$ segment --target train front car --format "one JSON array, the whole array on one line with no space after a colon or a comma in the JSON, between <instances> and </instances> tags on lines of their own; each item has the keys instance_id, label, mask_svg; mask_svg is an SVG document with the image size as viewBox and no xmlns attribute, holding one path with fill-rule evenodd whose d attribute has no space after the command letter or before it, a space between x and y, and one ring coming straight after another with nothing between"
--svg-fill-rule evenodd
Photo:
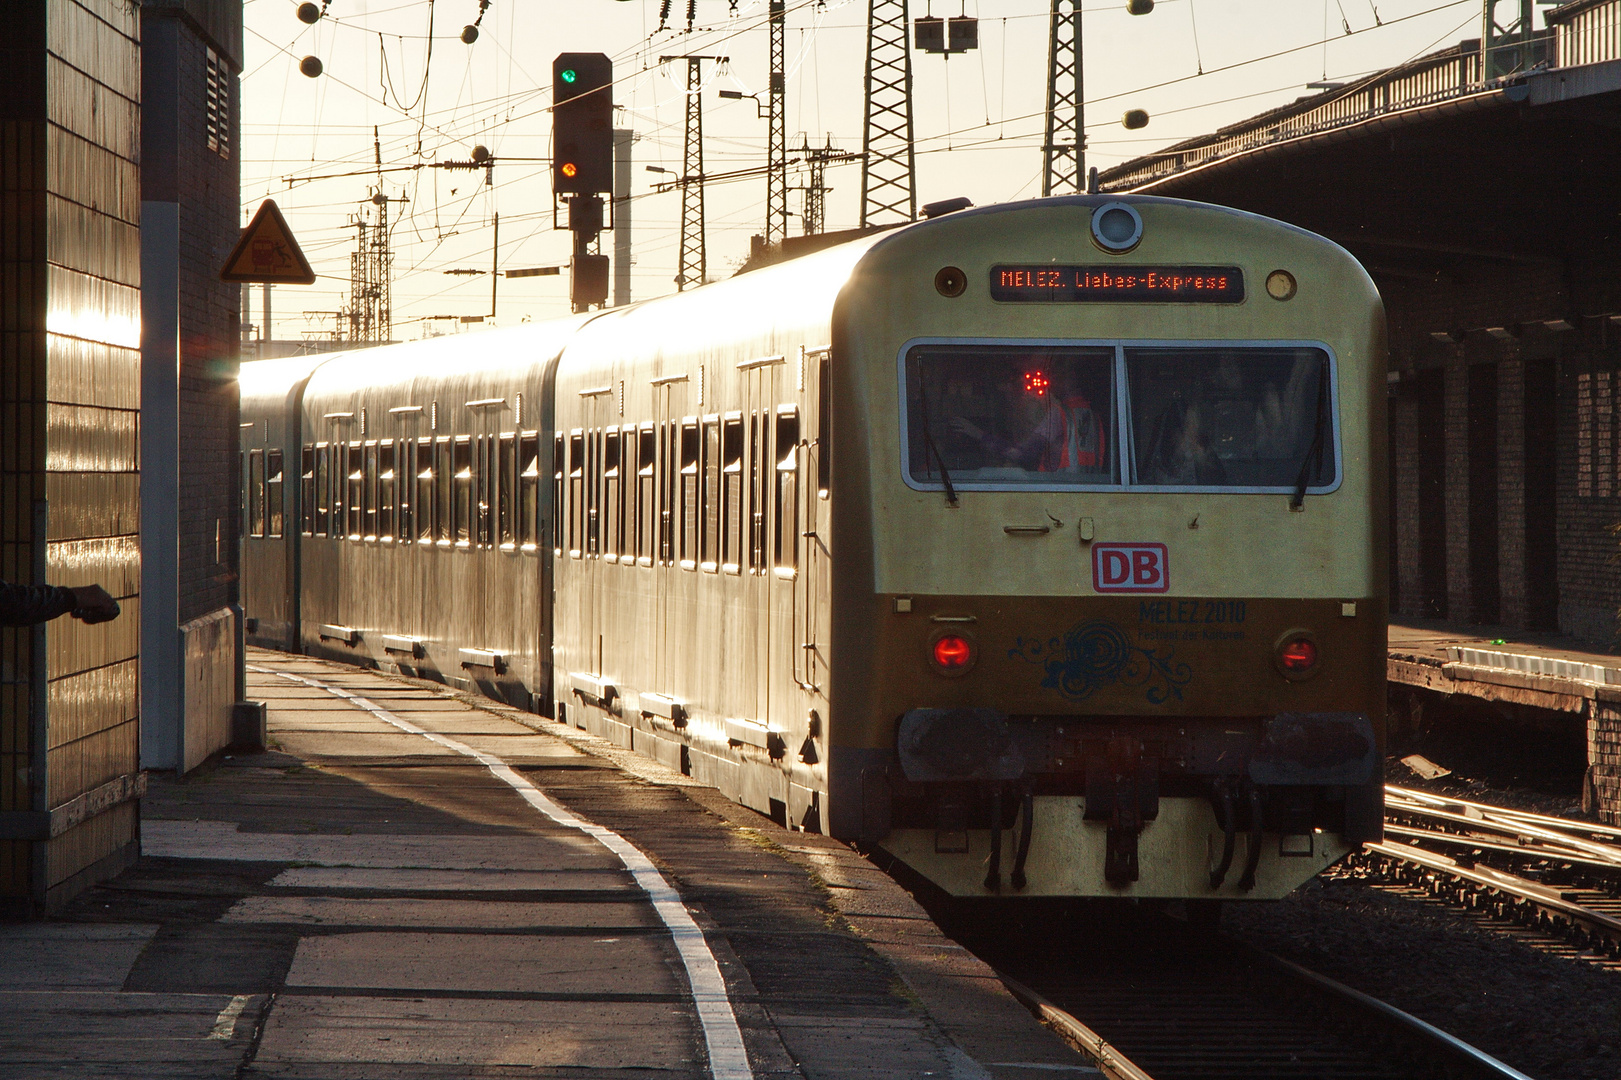
<instances>
[{"instance_id":1,"label":"train front car","mask_svg":"<svg viewBox=\"0 0 1621 1080\"><path fill-rule=\"evenodd\" d=\"M834 319L835 490L831 726L838 742L830 762L831 831L868 838L953 895L1264 899L1282 896L1363 842L1381 837L1386 618L1384 313L1371 279L1343 249L1300 229L1222 208L1150 198L1080 197L956 214L880 241L859 263Z\"/></svg>"}]
</instances>

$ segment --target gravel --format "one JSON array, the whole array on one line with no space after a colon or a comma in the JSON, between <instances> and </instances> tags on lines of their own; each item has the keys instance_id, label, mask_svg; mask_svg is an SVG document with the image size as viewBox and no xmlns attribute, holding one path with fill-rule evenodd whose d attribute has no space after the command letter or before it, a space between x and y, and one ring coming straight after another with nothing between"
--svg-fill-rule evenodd
<instances>
[{"instance_id":1,"label":"gravel","mask_svg":"<svg viewBox=\"0 0 1621 1080\"><path fill-rule=\"evenodd\" d=\"M1477 926L1465 916L1436 903L1411 900L1345 880L1322 879L1273 904L1229 905L1221 921L1226 932L1390 1003L1474 1045L1539 1080L1612 1080L1621 1074L1621 973L1544 952L1507 936Z\"/></svg>"},{"instance_id":2,"label":"gravel","mask_svg":"<svg viewBox=\"0 0 1621 1080\"><path fill-rule=\"evenodd\" d=\"M1415 899L1349 879L1327 876L1276 903L1228 906L1221 923L1226 932L1378 997L1482 1049L1539 1080L1614 1080L1621 1075L1621 969L1535 946L1435 901ZM1453 775L1425 782L1393 756L1385 769L1388 782L1472 800L1574 818L1592 818L1581 811L1580 796L1585 749L1572 723L1529 725L1501 715L1455 707L1432 711L1430 727L1397 755L1416 752L1453 771Z\"/></svg>"}]
</instances>

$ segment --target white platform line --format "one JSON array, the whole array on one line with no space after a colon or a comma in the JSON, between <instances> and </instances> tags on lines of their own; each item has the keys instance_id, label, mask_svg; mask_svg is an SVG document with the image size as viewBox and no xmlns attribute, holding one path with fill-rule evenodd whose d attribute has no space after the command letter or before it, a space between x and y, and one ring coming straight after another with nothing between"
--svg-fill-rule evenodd
<instances>
[{"instance_id":1,"label":"white platform line","mask_svg":"<svg viewBox=\"0 0 1621 1080\"><path fill-rule=\"evenodd\" d=\"M249 1000L249 996L237 995L219 1013L208 1039L227 1041L233 1038L237 1021Z\"/></svg>"},{"instance_id":2,"label":"white platform line","mask_svg":"<svg viewBox=\"0 0 1621 1080\"><path fill-rule=\"evenodd\" d=\"M529 805L560 825L586 833L616 855L648 897L672 937L685 968L704 1035L711 1076L716 1080L754 1080L736 1016L717 962L703 934L679 896L644 853L611 829L595 824L559 806L498 756L481 751L451 738L427 730L398 717L365 698L323 682L250 664L247 669L320 689L353 704L397 728L476 760L518 793Z\"/></svg>"}]
</instances>

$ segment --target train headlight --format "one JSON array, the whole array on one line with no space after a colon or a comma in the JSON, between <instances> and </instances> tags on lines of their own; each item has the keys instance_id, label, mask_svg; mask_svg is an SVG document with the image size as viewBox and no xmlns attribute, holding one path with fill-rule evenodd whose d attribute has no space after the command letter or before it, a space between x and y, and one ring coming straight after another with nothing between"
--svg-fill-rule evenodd
<instances>
[{"instance_id":1,"label":"train headlight","mask_svg":"<svg viewBox=\"0 0 1621 1080\"><path fill-rule=\"evenodd\" d=\"M1292 630L1285 633L1278 641L1275 651L1275 661L1279 671L1286 679L1297 680L1308 678L1316 672L1320 657L1319 648L1314 638L1308 631Z\"/></svg>"},{"instance_id":2,"label":"train headlight","mask_svg":"<svg viewBox=\"0 0 1621 1080\"><path fill-rule=\"evenodd\" d=\"M929 645L929 659L935 670L942 675L957 676L967 673L974 665L977 659L977 649L971 638L958 631L945 631L934 636Z\"/></svg>"},{"instance_id":3,"label":"train headlight","mask_svg":"<svg viewBox=\"0 0 1621 1080\"><path fill-rule=\"evenodd\" d=\"M1097 207L1091 217L1091 231L1094 242L1103 250L1112 254L1123 254L1135 248L1142 238L1143 226L1141 217L1133 207L1123 202L1110 202Z\"/></svg>"}]
</instances>

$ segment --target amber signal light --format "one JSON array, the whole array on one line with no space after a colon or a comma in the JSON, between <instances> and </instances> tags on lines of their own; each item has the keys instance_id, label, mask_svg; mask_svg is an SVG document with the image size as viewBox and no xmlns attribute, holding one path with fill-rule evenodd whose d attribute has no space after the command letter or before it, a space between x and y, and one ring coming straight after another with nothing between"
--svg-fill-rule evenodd
<instances>
[{"instance_id":1,"label":"amber signal light","mask_svg":"<svg viewBox=\"0 0 1621 1080\"><path fill-rule=\"evenodd\" d=\"M561 171L566 177L573 178L578 174L578 168L574 163L569 162L562 164Z\"/></svg>"}]
</instances>

